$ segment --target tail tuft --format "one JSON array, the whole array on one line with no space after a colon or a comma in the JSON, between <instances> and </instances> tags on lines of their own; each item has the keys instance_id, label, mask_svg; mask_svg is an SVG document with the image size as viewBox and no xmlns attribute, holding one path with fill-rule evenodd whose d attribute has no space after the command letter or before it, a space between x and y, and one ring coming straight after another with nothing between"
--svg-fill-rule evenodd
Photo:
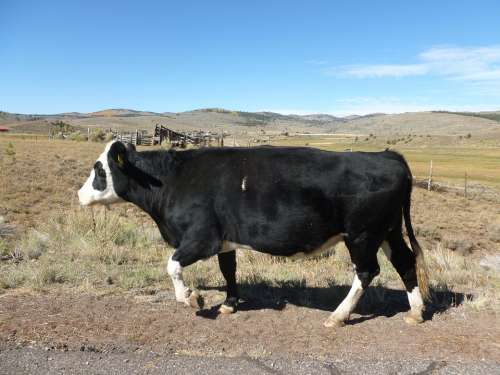
<instances>
[{"instance_id":1,"label":"tail tuft","mask_svg":"<svg viewBox=\"0 0 500 375\"><path fill-rule=\"evenodd\" d=\"M426 301L430 300L430 294L429 281L428 274L423 252L415 238L413 237L414 241L410 240L412 248L415 254L416 264L416 271L417 281L422 298Z\"/></svg>"}]
</instances>

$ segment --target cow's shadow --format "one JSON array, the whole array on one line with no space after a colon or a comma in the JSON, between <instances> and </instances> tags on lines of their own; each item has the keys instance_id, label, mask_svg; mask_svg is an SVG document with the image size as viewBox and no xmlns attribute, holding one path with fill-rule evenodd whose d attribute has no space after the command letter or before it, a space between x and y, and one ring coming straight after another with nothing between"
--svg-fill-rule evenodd
<instances>
[{"instance_id":1,"label":"cow's shadow","mask_svg":"<svg viewBox=\"0 0 500 375\"><path fill-rule=\"evenodd\" d=\"M241 297L238 307L238 311L247 311L267 309L280 310L284 309L288 304L331 312L337 307L349 292L350 286L332 284L326 287L310 287L301 282L288 281L275 283L272 285L262 282L252 284L244 283L238 285ZM353 324L381 316L390 317L409 310L408 298L406 291L379 286L371 286L365 292L354 312L362 316L350 320L347 324ZM466 297L471 300L474 296L456 292L446 290L432 290L432 299L427 304L424 319L431 320L434 314L444 312L450 308L461 305ZM211 319L217 318L219 305L198 311L197 315ZM224 290L218 286L200 286L200 290Z\"/></svg>"}]
</instances>

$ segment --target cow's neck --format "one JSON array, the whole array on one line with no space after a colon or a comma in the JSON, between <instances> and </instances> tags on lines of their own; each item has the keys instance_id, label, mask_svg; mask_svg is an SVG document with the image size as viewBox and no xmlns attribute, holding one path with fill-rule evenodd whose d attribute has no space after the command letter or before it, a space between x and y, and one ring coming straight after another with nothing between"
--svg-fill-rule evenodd
<instances>
[{"instance_id":1,"label":"cow's neck","mask_svg":"<svg viewBox=\"0 0 500 375\"><path fill-rule=\"evenodd\" d=\"M130 170L131 177L127 194L126 199L136 205L149 214L156 220L161 213L162 209L162 200L157 198L162 192L163 197L167 191L167 182L172 172L172 154L166 151L149 151L137 153Z\"/></svg>"}]
</instances>

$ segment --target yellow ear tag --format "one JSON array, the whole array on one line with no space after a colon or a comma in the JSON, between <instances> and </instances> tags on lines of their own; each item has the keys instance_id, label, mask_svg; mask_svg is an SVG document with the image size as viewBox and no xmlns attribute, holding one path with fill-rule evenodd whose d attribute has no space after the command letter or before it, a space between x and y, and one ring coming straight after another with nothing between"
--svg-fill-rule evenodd
<instances>
[{"instance_id":1,"label":"yellow ear tag","mask_svg":"<svg viewBox=\"0 0 500 375\"><path fill-rule=\"evenodd\" d=\"M122 155L120 154L118 154L117 160L120 167L123 167L124 163L124 160Z\"/></svg>"}]
</instances>

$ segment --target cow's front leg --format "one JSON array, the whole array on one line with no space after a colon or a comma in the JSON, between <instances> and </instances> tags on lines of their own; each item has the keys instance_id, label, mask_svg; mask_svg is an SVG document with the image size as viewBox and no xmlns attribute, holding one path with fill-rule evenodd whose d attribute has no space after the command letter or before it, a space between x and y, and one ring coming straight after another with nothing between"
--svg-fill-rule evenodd
<instances>
[{"instance_id":1,"label":"cow's front leg","mask_svg":"<svg viewBox=\"0 0 500 375\"><path fill-rule=\"evenodd\" d=\"M169 259L167 266L167 271L172 280L175 292L176 300L190 306L197 308L203 308L204 302L200 293L187 287L184 282L182 273L184 268L202 259L206 259L218 253L221 248L221 242L215 229L210 227L195 227L184 233L183 241Z\"/></svg>"},{"instance_id":2,"label":"cow's front leg","mask_svg":"<svg viewBox=\"0 0 500 375\"><path fill-rule=\"evenodd\" d=\"M238 294L236 280L236 251L229 251L231 252L219 253L218 256L219 266L227 285L227 294L226 299L219 309L219 313L226 314L235 313L237 306L239 297Z\"/></svg>"},{"instance_id":3,"label":"cow's front leg","mask_svg":"<svg viewBox=\"0 0 500 375\"><path fill-rule=\"evenodd\" d=\"M185 285L183 278L183 268L179 260L174 259L175 252L169 259L167 265L167 271L172 280L174 288L176 300L187 305L192 307L201 309L203 306L203 299L199 292L195 290L192 290Z\"/></svg>"}]
</instances>

